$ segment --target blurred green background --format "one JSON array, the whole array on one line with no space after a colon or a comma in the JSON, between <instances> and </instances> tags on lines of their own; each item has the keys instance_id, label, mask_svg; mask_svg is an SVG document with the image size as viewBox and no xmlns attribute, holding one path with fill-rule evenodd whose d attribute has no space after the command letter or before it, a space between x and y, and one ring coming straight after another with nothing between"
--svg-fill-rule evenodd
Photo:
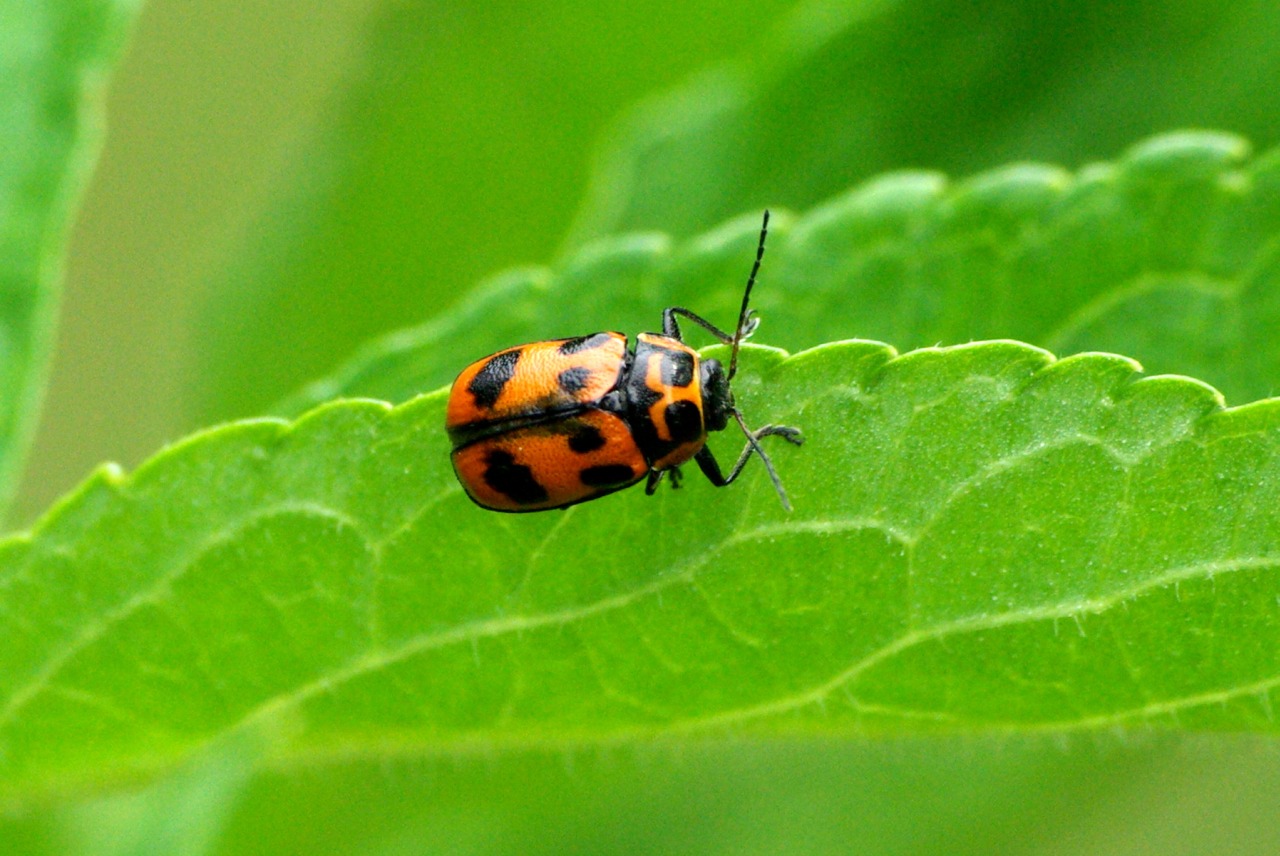
<instances>
[{"instance_id":1,"label":"blurred green background","mask_svg":"<svg viewBox=\"0 0 1280 856\"><path fill-rule=\"evenodd\" d=\"M691 235L764 205L804 209L879 172L916 167L962 175L1017 160L1046 160L1077 168L1163 130L1200 126L1243 134L1265 151L1280 140L1280 7L1265 0L1083 3L933 0L784 3L718 0L597 5L569 0L483 4L341 0L325 4L152 0L110 89L108 141L75 228L52 383L15 518L25 524L103 459L133 465L168 441L214 421L260 414L298 386L326 372L371 336L443 314L482 278L512 264L545 263L597 236L637 228ZM165 843L204 834L213 852L449 852L1276 853L1280 846L1280 754L1272 743L1204 738L1190 743L1107 734L1092 738L676 747L660 745L571 756L370 762L247 777L212 758L138 795L99 801L51 816L8 819L33 852L59 852L123 840L114 852L173 852ZM155 832L165 817L184 818L181 831Z\"/></svg>"}]
</instances>

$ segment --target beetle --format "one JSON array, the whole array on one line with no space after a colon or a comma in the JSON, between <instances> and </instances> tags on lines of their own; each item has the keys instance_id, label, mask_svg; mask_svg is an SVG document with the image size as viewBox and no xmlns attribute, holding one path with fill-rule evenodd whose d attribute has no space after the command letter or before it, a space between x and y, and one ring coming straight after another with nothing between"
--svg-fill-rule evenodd
<instances>
[{"instance_id":1,"label":"beetle","mask_svg":"<svg viewBox=\"0 0 1280 856\"><path fill-rule=\"evenodd\" d=\"M786 511L792 509L775 468L759 441L773 435L799 446L804 440L798 428L770 424L751 430L735 403L730 383L736 374L740 344L754 333L760 320L748 303L764 254L770 212L765 210L755 260L746 283L736 329L731 336L692 311L678 306L663 310L662 333L639 333L632 349L623 333L607 331L574 338L549 340L508 348L472 363L459 374L451 389L446 417L455 474L471 499L483 508L504 512L526 512L562 508L600 497L647 479L646 494L652 495L666 475L679 488L681 464L693 459L712 484L723 488L736 480L753 453L761 459ZM727 476L706 444L707 432L724 430L733 419L746 436L746 444ZM717 359L704 359L682 340L679 318L694 323L731 348L727 372Z\"/></svg>"}]
</instances>

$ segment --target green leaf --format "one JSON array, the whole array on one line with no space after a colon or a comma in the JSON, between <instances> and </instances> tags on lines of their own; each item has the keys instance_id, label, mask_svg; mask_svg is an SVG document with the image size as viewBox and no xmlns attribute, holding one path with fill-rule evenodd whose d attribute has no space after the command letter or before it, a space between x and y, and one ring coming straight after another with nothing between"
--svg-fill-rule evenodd
<instances>
[{"instance_id":1,"label":"green leaf","mask_svg":"<svg viewBox=\"0 0 1280 856\"><path fill-rule=\"evenodd\" d=\"M1060 169L1028 165L1009 167L952 184L936 174L902 173L875 180L796 218L780 216L773 221L756 301L765 323L756 339L794 350L853 336L885 340L905 349L991 338L1017 338L1062 353L1096 350L1130 354L1154 372L1180 373L1206 379L1237 403L1271 395L1280 370L1280 193L1280 150L1250 161L1247 144L1230 135L1180 132L1137 145L1119 163L1094 165L1073 176ZM601 241L562 263L554 272L526 268L498 276L446 318L376 341L338 371L279 405L278 413L295 414L339 394L401 400L449 382L467 361L514 343L605 329L644 330L658 325L657 307L682 304L725 323L734 315L758 232L758 214L747 214L705 236L677 244L663 236L625 236Z\"/></svg>"},{"instance_id":2,"label":"green leaf","mask_svg":"<svg viewBox=\"0 0 1280 856\"><path fill-rule=\"evenodd\" d=\"M1280 15L1268 0L1183 0L1175 5L1138 0L1068 5L999 0L978 5L958 0L882 0L867 2L802 2L764 45L632 110L605 141L568 246L624 231L659 229L681 236L694 235L743 210L771 205L807 209L841 189L886 171L921 166L963 175L1013 161L1042 160L1075 164L1106 157L1135 139L1178 127L1224 127L1258 140L1280 140L1280 90L1270 84L1280 72Z\"/></svg>"},{"instance_id":3,"label":"green leaf","mask_svg":"<svg viewBox=\"0 0 1280 856\"><path fill-rule=\"evenodd\" d=\"M201 380L191 386L188 399L206 421L261 414L275 399L325 371L369 336L442 314L480 278L510 264L551 256L582 197L592 145L612 116L656 88L671 87L690 72L757 41L763 24L784 12L774 0L652 0L643 4L596 4L586 11L579 0L546 0L533 4L461 10L444 18L434 5L363 0L369 19L362 47L325 113L282 160L283 172L252 204L240 239L225 247L208 272L199 346L189 356Z\"/></svg>"},{"instance_id":4,"label":"green leaf","mask_svg":"<svg viewBox=\"0 0 1280 856\"><path fill-rule=\"evenodd\" d=\"M297 172L286 174L220 270L193 355L201 376L192 397L206 420L261 414L270 401L319 374L369 335L442 315L479 277L512 264L548 259L557 245L575 250L591 239L651 228L684 238L703 233L729 217L768 206L805 210L876 174L917 166L962 175L1029 158L1074 165L1112 156L1135 139L1179 127L1224 128L1273 145L1280 134L1280 15L1270 0L1181 0L1175 5L1134 0L1089 5L949 0L651 3L582 12L574 3L558 0L498 16L460 15L440 27L431 8L390 4L376 17L366 61L329 126L289 158ZM602 149L592 171L587 150Z\"/></svg>"},{"instance_id":5,"label":"green leaf","mask_svg":"<svg viewBox=\"0 0 1280 856\"><path fill-rule=\"evenodd\" d=\"M1280 486L1280 402L1226 410L1210 387L1178 377L1135 379L1131 360L1090 354L1055 362L1043 351L1008 341L894 355L886 345L851 341L794 355L751 347L736 390L749 418L801 425L809 442L773 452L797 511L786 516L759 467L730 489L716 490L692 477L681 492L628 492L564 512L516 516L488 514L470 505L451 475L440 391L391 410L376 402L334 402L292 424L265 420L214 428L166 451L129 477L104 469L27 536L1 546L0 789L13 801L34 789L69 787L170 765L207 740L257 724L293 722L293 736L270 751L276 762L504 747L560 747L658 734L737 733L782 734L1065 729L1135 724L1274 732L1270 691L1280 680L1275 504Z\"/></svg>"},{"instance_id":6,"label":"green leaf","mask_svg":"<svg viewBox=\"0 0 1280 856\"><path fill-rule=\"evenodd\" d=\"M62 0L46 3L4 2L0 2L0 125L0 510L9 503L33 427L45 379L62 268L61 257L68 234L71 214L94 161L101 134L102 82L119 50L137 3L132 0Z\"/></svg>"}]
</instances>

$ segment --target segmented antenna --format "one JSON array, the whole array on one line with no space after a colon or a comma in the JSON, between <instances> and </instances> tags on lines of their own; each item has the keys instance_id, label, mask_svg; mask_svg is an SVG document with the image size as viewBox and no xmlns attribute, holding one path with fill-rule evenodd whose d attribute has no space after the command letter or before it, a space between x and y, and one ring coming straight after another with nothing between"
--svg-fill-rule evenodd
<instances>
[{"instance_id":1,"label":"segmented antenna","mask_svg":"<svg viewBox=\"0 0 1280 856\"><path fill-rule=\"evenodd\" d=\"M735 375L740 343L751 335L758 324L758 320L749 308L750 296L764 255L770 212L766 209L763 216L756 257L747 281L741 305L739 318L732 344L731 356L727 377L730 381Z\"/></svg>"}]
</instances>

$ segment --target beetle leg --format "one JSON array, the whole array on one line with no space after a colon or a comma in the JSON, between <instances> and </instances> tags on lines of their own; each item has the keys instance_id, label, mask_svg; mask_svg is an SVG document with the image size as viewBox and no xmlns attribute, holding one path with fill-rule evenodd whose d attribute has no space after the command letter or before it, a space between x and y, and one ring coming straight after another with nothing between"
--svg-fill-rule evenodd
<instances>
[{"instance_id":1,"label":"beetle leg","mask_svg":"<svg viewBox=\"0 0 1280 856\"><path fill-rule=\"evenodd\" d=\"M663 335L678 341L683 341L676 316L679 315L700 326L724 344L733 344L734 336L726 333L700 316L682 307L669 307L663 310Z\"/></svg>"},{"instance_id":2,"label":"beetle leg","mask_svg":"<svg viewBox=\"0 0 1280 856\"><path fill-rule=\"evenodd\" d=\"M794 445L802 445L803 437L797 428L768 424L754 431L748 429L739 412L735 410L734 415L745 434L748 441L727 476L723 475L718 463L710 449L705 446L696 454L694 459L705 476L717 487L722 487L732 483L740 474L753 453L760 457L766 468L785 509L791 511L791 506L770 459L758 442L762 438L768 436L780 436Z\"/></svg>"},{"instance_id":3,"label":"beetle leg","mask_svg":"<svg viewBox=\"0 0 1280 856\"><path fill-rule=\"evenodd\" d=\"M673 467L660 471L651 470L648 475L645 489L646 495L653 495L656 491L659 484L666 476L670 475L670 484L673 489L678 489L681 485L681 481L684 475L678 467Z\"/></svg>"}]
</instances>

